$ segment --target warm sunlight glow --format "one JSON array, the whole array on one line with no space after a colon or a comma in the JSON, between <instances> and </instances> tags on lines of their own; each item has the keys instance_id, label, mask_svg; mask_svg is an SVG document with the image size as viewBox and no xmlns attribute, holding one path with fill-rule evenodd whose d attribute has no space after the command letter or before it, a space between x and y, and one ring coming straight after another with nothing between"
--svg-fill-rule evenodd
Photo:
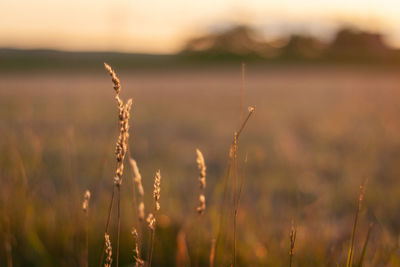
<instances>
[{"instance_id":1,"label":"warm sunlight glow","mask_svg":"<svg viewBox=\"0 0 400 267\"><path fill-rule=\"evenodd\" d=\"M300 1L292 0L270 1L255 0L249 1L208 0L200 1L184 1L180 0L162 1L150 0L146 1L118 0L113 1L97 0L77 1L79 0L59 1L39 0L35 1L11 0L2 0L0 4L0 47L35 48L48 48L68 50L102 50L156 53L170 53L178 51L185 39L225 22L248 23L265 30L265 34L283 31L303 31L324 36L341 24L349 24L358 26L368 30L384 32L390 44L400 46L400 0L316 0Z\"/></svg>"}]
</instances>

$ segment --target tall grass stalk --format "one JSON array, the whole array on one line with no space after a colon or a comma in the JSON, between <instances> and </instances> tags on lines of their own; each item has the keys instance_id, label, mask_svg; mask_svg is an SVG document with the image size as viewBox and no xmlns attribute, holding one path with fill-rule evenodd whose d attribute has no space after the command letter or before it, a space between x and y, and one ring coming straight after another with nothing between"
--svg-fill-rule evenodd
<instances>
[{"instance_id":1,"label":"tall grass stalk","mask_svg":"<svg viewBox=\"0 0 400 267\"><path fill-rule=\"evenodd\" d=\"M119 129L119 133L118 138L116 144L116 148L115 152L116 156L116 167L114 176L113 191L110 203L109 213L107 218L106 229L105 233L108 237L109 223L111 218L111 214L113 205L116 188L117 188L117 206L118 210L117 217L117 248L116 263L117 267L118 267L119 263L119 250L120 228L120 195L121 193L120 188L122 184L122 179L124 167L124 161L128 148L127 144L129 136L129 126L130 110L132 106L132 99L128 99L128 101L124 104L120 97L121 83L114 70L106 63L104 63L105 68L111 77L113 82L116 95L115 97L117 104L119 115L118 114ZM101 266L103 261L104 255L104 250L105 246L104 244L100 259L100 263L99 266Z\"/></svg>"},{"instance_id":2,"label":"tall grass stalk","mask_svg":"<svg viewBox=\"0 0 400 267\"><path fill-rule=\"evenodd\" d=\"M357 265L357 267L362 267L366 252L368 243L369 241L370 235L373 227L373 223L370 223L369 226L367 234L362 250L361 255L359 261Z\"/></svg>"},{"instance_id":3,"label":"tall grass stalk","mask_svg":"<svg viewBox=\"0 0 400 267\"><path fill-rule=\"evenodd\" d=\"M245 176L248 157L247 152L244 161L239 189L239 190L237 193L237 194L234 205L234 219L233 217L234 223L234 233L233 238L234 236L233 245L233 266L236 266L236 241L237 239L236 234L237 228L236 230L237 220L237 216L239 208L239 205L241 197L244 181ZM237 154L236 156L236 166L237 164Z\"/></svg>"},{"instance_id":4,"label":"tall grass stalk","mask_svg":"<svg viewBox=\"0 0 400 267\"><path fill-rule=\"evenodd\" d=\"M232 256L232 263L233 267L236 267L236 219L237 211L236 207L237 197L237 180L238 162L237 155L238 151L237 134L235 131L234 136L233 157L233 207L234 211L233 218L233 246L232 251L233 249Z\"/></svg>"},{"instance_id":5,"label":"tall grass stalk","mask_svg":"<svg viewBox=\"0 0 400 267\"><path fill-rule=\"evenodd\" d=\"M216 251L215 255L218 255L218 251L217 251L220 243L224 217L228 191L231 172L234 148L235 139L235 137L230 146L229 155L227 166L225 174L224 181L223 199L221 203L219 217L219 224L218 226L215 240L216 244ZM245 128L245 125L246 127L248 121L252 115L254 113L255 109L254 107L249 107L248 110L248 114L245 119L242 123L239 128L236 132L236 142L238 142L241 134Z\"/></svg>"},{"instance_id":6,"label":"tall grass stalk","mask_svg":"<svg viewBox=\"0 0 400 267\"><path fill-rule=\"evenodd\" d=\"M360 187L360 191L359 195L357 208L356 210L354 222L352 230L350 245L349 249L348 254L347 260L346 267L352 267L354 254L354 247L355 235L358 221L358 217L361 209L362 203L364 196L366 188L367 183L367 179Z\"/></svg>"},{"instance_id":7,"label":"tall grass stalk","mask_svg":"<svg viewBox=\"0 0 400 267\"><path fill-rule=\"evenodd\" d=\"M245 65L243 62L241 65L241 88L240 103L239 120L239 126L242 123L243 119L244 100L244 95L245 87L244 89L245 77Z\"/></svg>"},{"instance_id":8,"label":"tall grass stalk","mask_svg":"<svg viewBox=\"0 0 400 267\"><path fill-rule=\"evenodd\" d=\"M158 212L160 209L160 203L159 203L161 187L161 174L159 169L156 173L154 180L154 189L153 193L154 203L155 204L154 209L154 215L150 213L147 219L148 224L151 231L151 235L150 246L148 257L148 266L151 266L155 240L156 220L156 216Z\"/></svg>"}]
</instances>

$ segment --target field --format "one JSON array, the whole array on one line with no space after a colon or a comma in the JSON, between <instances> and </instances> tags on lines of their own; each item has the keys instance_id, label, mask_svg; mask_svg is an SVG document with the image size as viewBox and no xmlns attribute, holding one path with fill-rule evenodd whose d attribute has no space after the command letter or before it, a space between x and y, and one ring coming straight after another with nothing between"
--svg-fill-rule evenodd
<instances>
[{"instance_id":1,"label":"field","mask_svg":"<svg viewBox=\"0 0 400 267\"><path fill-rule=\"evenodd\" d=\"M367 178L368 182L356 229L354 263L358 263L370 222L374 223L364 260L364 266L400 266L400 238L400 77L398 69L348 66L301 65L254 66L247 64L246 71L243 113L247 114L247 106L254 106L255 110L241 136L238 159L240 175L246 153L248 158L237 219L237 266L289 266L290 232L293 223L297 232L292 266L345 266L359 193L359 187ZM0 134L0 265L5 267L11 258L14 266L85 266L86 221L82 206L85 189L91 190L89 209L89 266L98 266L113 183L115 163L115 144L118 134L117 111L111 79L100 64L97 69L73 71L17 71L0 73ZM159 168L162 176L160 205L154 247L153 266L208 266L212 240L218 232L226 166L233 135L239 124L241 89L241 65L223 67L119 70L118 65L113 65L121 78L123 99L133 98L130 124L129 153L137 162L143 178L146 215L152 205L154 175ZM134 226L138 228L141 252L146 260L150 235L146 223L137 224L136 211L132 198L132 170L127 161L121 191L121 219L120 266L132 266L134 245L131 231ZM230 266L232 259L232 210L228 204L222 222L221 241L215 259L215 266ZM207 167L206 208L204 215L198 216L196 212L199 190L195 148L202 150ZM109 236L116 255L116 223L113 219Z\"/></svg>"}]
</instances>

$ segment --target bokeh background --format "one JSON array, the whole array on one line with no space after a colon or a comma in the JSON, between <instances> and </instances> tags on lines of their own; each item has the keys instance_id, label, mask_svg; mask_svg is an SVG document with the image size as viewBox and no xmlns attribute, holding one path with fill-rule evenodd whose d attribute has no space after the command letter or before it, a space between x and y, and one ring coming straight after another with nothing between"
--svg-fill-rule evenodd
<instances>
[{"instance_id":1,"label":"bokeh background","mask_svg":"<svg viewBox=\"0 0 400 267\"><path fill-rule=\"evenodd\" d=\"M131 156L136 159L143 178L146 208L151 206L154 174L160 168L162 176L161 201L154 255L153 266L207 266L212 241L218 231L228 151L242 111L246 115L248 105L257 108L240 139L239 166L241 174L244 158L248 155L237 225L237 266L289 266L290 233L292 221L298 231L293 266L345 266L360 184L368 182L355 239L355 262L359 259L369 224L374 224L365 257L365 266L399 266L400 160L400 2L392 0L310 1L166 1L36 1L2 0L0 6L0 266L85 266L85 215L81 208L85 189L92 192L89 213L89 266L98 266L111 191L115 161L114 149L118 132L117 111L111 81L103 66L104 60L115 68L121 80L123 98L133 97L129 147ZM138 227L143 257L147 256L149 235L145 224L137 225L136 210L132 200L132 170L127 164L122 189L122 218L120 266L132 266L134 244L130 229ZM229 206L224 215L221 243L216 256L216 266L231 266L232 216ZM195 211L199 190L195 148L203 152L207 166L206 212L200 220ZM243 99L241 88L241 64L246 66ZM111 243L115 244L115 220L111 225Z\"/></svg>"}]
</instances>

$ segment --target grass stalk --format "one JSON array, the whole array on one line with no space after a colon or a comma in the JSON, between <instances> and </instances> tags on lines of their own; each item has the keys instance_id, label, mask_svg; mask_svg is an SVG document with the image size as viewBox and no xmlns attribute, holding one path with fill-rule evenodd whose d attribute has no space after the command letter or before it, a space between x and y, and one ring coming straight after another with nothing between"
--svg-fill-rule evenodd
<instances>
[{"instance_id":1,"label":"grass stalk","mask_svg":"<svg viewBox=\"0 0 400 267\"><path fill-rule=\"evenodd\" d=\"M373 223L370 223L369 226L365 242L364 243L361 254L359 261L357 265L358 267L362 267L366 252L368 243L369 241L370 235L373 227Z\"/></svg>"},{"instance_id":2,"label":"grass stalk","mask_svg":"<svg viewBox=\"0 0 400 267\"><path fill-rule=\"evenodd\" d=\"M229 155L227 166L225 173L224 184L223 196L223 200L221 204L219 216L219 223L217 232L215 240L216 244L216 248L215 249L217 250L219 246L221 238L221 232L223 224L223 220L225 212L224 213L227 200L227 196L229 187L229 181L230 179L232 166L234 149L235 137L230 146ZM238 142L240 136L248 122L253 113L254 113L255 109L254 107L249 107L248 112L249 110L248 114L236 133L236 142ZM219 253L215 253L216 255Z\"/></svg>"},{"instance_id":3,"label":"grass stalk","mask_svg":"<svg viewBox=\"0 0 400 267\"><path fill-rule=\"evenodd\" d=\"M108 234L111 217L112 212L113 208L114 199L115 193L115 187L113 184L113 189L109 206L108 213L105 230L105 234ZM101 267L103 263L104 259L104 256L106 247L106 243L103 243L103 246L101 254L99 263L99 267Z\"/></svg>"},{"instance_id":4,"label":"grass stalk","mask_svg":"<svg viewBox=\"0 0 400 267\"><path fill-rule=\"evenodd\" d=\"M115 193L115 188L117 188L118 215L117 230L117 267L118 267L119 251L120 227L120 187L122 183L122 179L124 167L124 160L128 149L129 127L130 110L132 106L132 99L129 99L125 104L120 97L121 83L115 72L108 64L104 63L105 68L111 77L114 85L113 87L116 94L115 98L117 103L118 111L119 133L116 145L116 151L115 149L116 159L116 167L114 177L113 189L107 221L105 235L109 236L108 235L108 230L111 217ZM103 249L100 258L100 262L99 266L101 266L103 262L105 250L105 245L103 245Z\"/></svg>"},{"instance_id":5,"label":"grass stalk","mask_svg":"<svg viewBox=\"0 0 400 267\"><path fill-rule=\"evenodd\" d=\"M238 166L237 155L238 149L237 134L235 131L234 135L233 164L233 206L234 210L233 219L233 242L232 263L232 267L236 267L236 222L237 216L236 218L237 213L237 209L236 205L237 201L237 176Z\"/></svg>"},{"instance_id":6,"label":"grass stalk","mask_svg":"<svg viewBox=\"0 0 400 267\"><path fill-rule=\"evenodd\" d=\"M360 186L360 191L359 195L358 204L356 210L353 226L351 236L350 246L349 248L347 260L346 267L352 267L353 263L354 251L354 244L356 231L358 220L359 214L361 209L362 203L364 196L365 193L367 180Z\"/></svg>"},{"instance_id":7,"label":"grass stalk","mask_svg":"<svg viewBox=\"0 0 400 267\"><path fill-rule=\"evenodd\" d=\"M159 169L156 173L154 180L154 189L153 193L154 203L155 204L154 209L154 215L150 213L147 219L148 224L151 231L150 250L149 249L148 262L148 266L151 266L155 240L156 221L156 217L157 213L160 209L160 203L159 203L161 188L161 174Z\"/></svg>"},{"instance_id":8,"label":"grass stalk","mask_svg":"<svg viewBox=\"0 0 400 267\"><path fill-rule=\"evenodd\" d=\"M117 227L117 249L116 262L116 266L118 267L119 265L119 256L120 238L120 228L121 224L120 213L120 187L121 186L117 185L117 222L118 220Z\"/></svg>"},{"instance_id":9,"label":"grass stalk","mask_svg":"<svg viewBox=\"0 0 400 267\"><path fill-rule=\"evenodd\" d=\"M241 65L241 88L240 103L239 120L239 126L242 122L243 118L244 100L244 92L245 74L245 65L243 62Z\"/></svg>"}]
</instances>

